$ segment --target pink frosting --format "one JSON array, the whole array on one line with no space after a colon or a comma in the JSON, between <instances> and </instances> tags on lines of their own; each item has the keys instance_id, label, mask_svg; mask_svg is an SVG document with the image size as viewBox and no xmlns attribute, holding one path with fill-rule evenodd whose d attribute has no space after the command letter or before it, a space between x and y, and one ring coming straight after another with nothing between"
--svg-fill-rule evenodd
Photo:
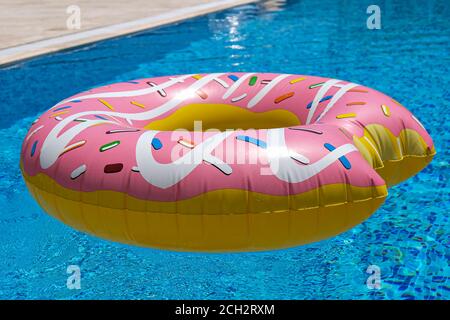
<instances>
[{"instance_id":1,"label":"pink frosting","mask_svg":"<svg viewBox=\"0 0 450 320\"><path fill-rule=\"evenodd\" d=\"M433 143L427 132L408 110L394 102L390 97L367 87L355 85L334 102L333 98L349 83L342 80L327 90L314 112L307 108L324 85L314 86L331 79L311 76L287 75L263 95L266 85L281 75L275 74L254 74L235 73L217 75L215 80L207 81L200 89L189 92L184 92L209 75L204 75L199 79L189 76L163 89L149 93L138 92L165 84L178 76L162 77L115 84L80 93L58 104L40 116L31 127L22 147L21 158L25 172L30 175L44 173L66 188L79 191L113 190L129 194L140 199L167 201L186 199L209 191L223 189L240 189L274 195L300 194L326 184L347 183L360 187L385 185L383 179L371 168L358 151L352 151L337 159L309 178L298 181L280 178L270 167L270 157L277 152L266 129L241 131L234 131L221 141L210 155L226 164L219 169L207 159L201 159L192 171L169 186L160 187L157 182L153 183L153 173L145 175L138 165L137 145L148 131L141 129L152 121L165 118L183 106L196 103L233 105L255 112L263 112L278 109L289 110L300 119L302 126L284 129L285 146L294 154L306 157L310 163L303 163L291 157L293 171L317 163L331 152L330 147L338 148L353 142L339 128L344 128L352 134L362 137L364 125L381 124L397 136L405 127L419 132L430 149ZM220 134L216 132L190 133L164 132L154 132L155 141L143 141L142 158L147 151L158 164L170 165L182 156L191 152L206 140ZM62 148L84 140L83 146L67 151L52 161L49 155L54 144L49 136L52 131L58 131L55 140L74 130L79 131ZM150 119L136 119L126 120L123 114L139 114L160 108L171 101L177 101L166 111ZM87 112L76 119L83 121L109 121L81 130L76 129L87 122L71 121L57 130L56 126L69 117ZM247 77L230 95L224 98L225 94L236 81L230 75L240 78ZM100 153L100 147L114 141L121 141L118 145ZM193 149L181 144L176 140L180 137L195 144ZM259 138L259 146L244 139ZM353 113L356 117L340 118L336 116ZM382 104L389 108L390 117L383 112ZM130 132L106 133L112 130L130 130ZM105 165L122 164L109 167L110 173L105 173ZM257 77L255 84L250 85L251 77ZM333 100L334 105L322 114ZM117 93L118 97L109 97L109 93ZM294 83L290 81L299 78L306 78ZM144 104L145 109L131 103ZM43 151L44 140L49 146ZM285 95L291 92L295 93L290 98ZM312 120L306 125L309 113ZM224 168L230 168L231 172L224 172ZM315 120L323 114L318 124ZM310 129L314 132L294 129ZM158 141L163 145L158 150ZM232 101L240 97L245 97L238 101ZM258 94L262 100L256 101Z\"/></svg>"}]
</instances>

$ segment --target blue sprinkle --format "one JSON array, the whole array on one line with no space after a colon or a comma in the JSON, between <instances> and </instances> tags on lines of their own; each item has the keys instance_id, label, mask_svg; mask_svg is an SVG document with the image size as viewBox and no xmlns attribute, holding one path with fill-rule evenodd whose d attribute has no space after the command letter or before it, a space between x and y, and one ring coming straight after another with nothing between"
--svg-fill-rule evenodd
<instances>
[{"instance_id":1,"label":"blue sprinkle","mask_svg":"<svg viewBox=\"0 0 450 320\"><path fill-rule=\"evenodd\" d=\"M238 135L240 136L236 136L236 139L239 140L251 143L256 145L262 148L267 148L267 144L263 141L249 136Z\"/></svg>"},{"instance_id":2,"label":"blue sprinkle","mask_svg":"<svg viewBox=\"0 0 450 320\"><path fill-rule=\"evenodd\" d=\"M343 156L338 159L341 163L347 170L350 169L351 169L351 165L348 159L344 156ZM334 146L328 143L325 143L324 146L327 150L332 151L336 149Z\"/></svg>"},{"instance_id":3,"label":"blue sprinkle","mask_svg":"<svg viewBox=\"0 0 450 320\"><path fill-rule=\"evenodd\" d=\"M332 98L334 96L330 95L328 96L326 96L319 101L319 103L326 101ZM307 105L307 109L310 109L312 105L312 102L311 102Z\"/></svg>"},{"instance_id":4,"label":"blue sprinkle","mask_svg":"<svg viewBox=\"0 0 450 320\"><path fill-rule=\"evenodd\" d=\"M237 81L239 78L235 75L229 75L228 78L234 81Z\"/></svg>"},{"instance_id":5,"label":"blue sprinkle","mask_svg":"<svg viewBox=\"0 0 450 320\"><path fill-rule=\"evenodd\" d=\"M81 100L71 100L71 102L73 102L78 103L83 101Z\"/></svg>"},{"instance_id":6,"label":"blue sprinkle","mask_svg":"<svg viewBox=\"0 0 450 320\"><path fill-rule=\"evenodd\" d=\"M137 84L140 82L136 81L127 81L127 83Z\"/></svg>"},{"instance_id":7,"label":"blue sprinkle","mask_svg":"<svg viewBox=\"0 0 450 320\"><path fill-rule=\"evenodd\" d=\"M156 150L158 150L162 148L162 146L163 146L161 141L157 138L153 138L152 143L151 141L152 147Z\"/></svg>"},{"instance_id":8,"label":"blue sprinkle","mask_svg":"<svg viewBox=\"0 0 450 320\"><path fill-rule=\"evenodd\" d=\"M103 120L108 120L108 119L104 117L99 115L95 115L95 117L96 117Z\"/></svg>"},{"instance_id":9,"label":"blue sprinkle","mask_svg":"<svg viewBox=\"0 0 450 320\"><path fill-rule=\"evenodd\" d=\"M63 107L58 108L54 110L52 111L55 112L66 109L71 108L71 106L65 106Z\"/></svg>"},{"instance_id":10,"label":"blue sprinkle","mask_svg":"<svg viewBox=\"0 0 450 320\"><path fill-rule=\"evenodd\" d=\"M35 141L32 146L31 151L31 157L33 157L35 153L38 141Z\"/></svg>"}]
</instances>

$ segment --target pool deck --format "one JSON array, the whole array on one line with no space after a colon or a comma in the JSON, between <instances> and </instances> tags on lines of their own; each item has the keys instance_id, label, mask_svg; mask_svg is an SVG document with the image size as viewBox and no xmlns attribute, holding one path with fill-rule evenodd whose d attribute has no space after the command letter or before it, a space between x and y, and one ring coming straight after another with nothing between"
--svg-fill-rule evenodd
<instances>
[{"instance_id":1,"label":"pool deck","mask_svg":"<svg viewBox=\"0 0 450 320\"><path fill-rule=\"evenodd\" d=\"M0 30L0 65L9 64L16 61L89 43L135 32L205 14L243 4L255 2L255 0L132 0L125 1L101 0L92 1L87 0L2 0L0 4L0 20L3 26ZM75 4L80 8L80 29L71 30L67 27L66 22L73 12L67 13L68 7Z\"/></svg>"}]
</instances>

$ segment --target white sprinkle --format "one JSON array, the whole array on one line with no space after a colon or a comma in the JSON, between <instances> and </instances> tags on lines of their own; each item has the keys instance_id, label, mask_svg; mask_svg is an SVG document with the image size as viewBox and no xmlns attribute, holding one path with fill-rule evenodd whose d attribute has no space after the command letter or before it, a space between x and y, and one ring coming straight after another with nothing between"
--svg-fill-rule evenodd
<instances>
[{"instance_id":1,"label":"white sprinkle","mask_svg":"<svg viewBox=\"0 0 450 320\"><path fill-rule=\"evenodd\" d=\"M39 121L39 118L35 119L32 123L32 125L33 125Z\"/></svg>"},{"instance_id":2,"label":"white sprinkle","mask_svg":"<svg viewBox=\"0 0 450 320\"><path fill-rule=\"evenodd\" d=\"M110 130L105 133L108 134L119 133L126 132L136 132L141 130L137 129L117 129L115 130Z\"/></svg>"},{"instance_id":3,"label":"white sprinkle","mask_svg":"<svg viewBox=\"0 0 450 320\"><path fill-rule=\"evenodd\" d=\"M156 84L152 82L148 82L149 85L157 89L157 91L162 97L166 97L167 95L167 94L164 89L160 87Z\"/></svg>"},{"instance_id":4,"label":"white sprinkle","mask_svg":"<svg viewBox=\"0 0 450 320\"><path fill-rule=\"evenodd\" d=\"M232 102L236 102L241 100L245 98L247 95L247 93L245 93L237 97L232 98L231 100Z\"/></svg>"},{"instance_id":5,"label":"white sprinkle","mask_svg":"<svg viewBox=\"0 0 450 320\"><path fill-rule=\"evenodd\" d=\"M229 176L232 172L232 168L226 163L216 157L211 155L208 155L204 157L203 160L204 161L214 166L225 174Z\"/></svg>"},{"instance_id":6,"label":"white sprinkle","mask_svg":"<svg viewBox=\"0 0 450 320\"><path fill-rule=\"evenodd\" d=\"M60 121L63 119L59 116L58 116L54 118L56 119L54 120Z\"/></svg>"},{"instance_id":7,"label":"white sprinkle","mask_svg":"<svg viewBox=\"0 0 450 320\"><path fill-rule=\"evenodd\" d=\"M292 128L288 128L291 130L295 130L309 132L317 134L321 134L323 133L322 131L306 128L298 128L294 127Z\"/></svg>"},{"instance_id":8,"label":"white sprinkle","mask_svg":"<svg viewBox=\"0 0 450 320\"><path fill-rule=\"evenodd\" d=\"M310 160L306 157L300 154L293 151L289 151L289 156L293 159L303 164L309 164L310 162Z\"/></svg>"},{"instance_id":9,"label":"white sprinkle","mask_svg":"<svg viewBox=\"0 0 450 320\"><path fill-rule=\"evenodd\" d=\"M28 141L30 138L32 136L37 132L43 128L44 126L42 125L38 127L31 132L28 136L25 141Z\"/></svg>"},{"instance_id":10,"label":"white sprinkle","mask_svg":"<svg viewBox=\"0 0 450 320\"><path fill-rule=\"evenodd\" d=\"M134 172L140 172L139 168L136 166L135 166L130 169Z\"/></svg>"},{"instance_id":11,"label":"white sprinkle","mask_svg":"<svg viewBox=\"0 0 450 320\"><path fill-rule=\"evenodd\" d=\"M181 139L177 141L179 142L178 143L188 148L192 148L190 149L194 148L194 144L185 140Z\"/></svg>"},{"instance_id":12,"label":"white sprinkle","mask_svg":"<svg viewBox=\"0 0 450 320\"><path fill-rule=\"evenodd\" d=\"M84 173L85 173L87 168L85 164L84 164L73 170L70 176L71 179L73 180L77 178Z\"/></svg>"},{"instance_id":13,"label":"white sprinkle","mask_svg":"<svg viewBox=\"0 0 450 320\"><path fill-rule=\"evenodd\" d=\"M228 88L229 87L228 83L227 83L223 80L219 78L214 78L214 82L215 81L221 85L225 88Z\"/></svg>"}]
</instances>

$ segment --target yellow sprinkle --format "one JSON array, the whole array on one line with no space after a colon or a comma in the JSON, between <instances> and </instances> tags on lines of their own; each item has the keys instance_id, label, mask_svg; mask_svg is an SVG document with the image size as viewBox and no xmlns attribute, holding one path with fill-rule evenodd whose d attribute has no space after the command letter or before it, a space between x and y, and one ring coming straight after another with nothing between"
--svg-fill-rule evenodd
<instances>
[{"instance_id":1,"label":"yellow sprinkle","mask_svg":"<svg viewBox=\"0 0 450 320\"><path fill-rule=\"evenodd\" d=\"M91 127L98 126L106 124L106 122L101 122L97 123L89 126Z\"/></svg>"},{"instance_id":2,"label":"yellow sprinkle","mask_svg":"<svg viewBox=\"0 0 450 320\"><path fill-rule=\"evenodd\" d=\"M400 106L402 106L402 104L396 100L395 99L391 99L394 103Z\"/></svg>"},{"instance_id":3,"label":"yellow sprinkle","mask_svg":"<svg viewBox=\"0 0 450 320\"><path fill-rule=\"evenodd\" d=\"M191 77L195 78L194 79L198 80L202 78L202 76L200 75L195 75Z\"/></svg>"},{"instance_id":4,"label":"yellow sprinkle","mask_svg":"<svg viewBox=\"0 0 450 320\"><path fill-rule=\"evenodd\" d=\"M49 118L53 118L63 114L65 114L69 111L63 111L55 113L50 116L49 117Z\"/></svg>"},{"instance_id":5,"label":"yellow sprinkle","mask_svg":"<svg viewBox=\"0 0 450 320\"><path fill-rule=\"evenodd\" d=\"M300 77L302 78L297 78L290 81L290 84L294 84L298 82L302 81L306 79L305 77Z\"/></svg>"},{"instance_id":6,"label":"yellow sprinkle","mask_svg":"<svg viewBox=\"0 0 450 320\"><path fill-rule=\"evenodd\" d=\"M336 116L337 119L349 118L356 117L356 114L354 113L349 113L345 114L341 114Z\"/></svg>"},{"instance_id":7,"label":"yellow sprinkle","mask_svg":"<svg viewBox=\"0 0 450 320\"><path fill-rule=\"evenodd\" d=\"M112 110L114 110L113 106L104 100L102 99L98 99L98 101L105 105L107 107Z\"/></svg>"},{"instance_id":8,"label":"yellow sprinkle","mask_svg":"<svg viewBox=\"0 0 450 320\"><path fill-rule=\"evenodd\" d=\"M385 116L389 117L391 113L390 114L390 110L389 107L383 104L382 103L381 108Z\"/></svg>"},{"instance_id":9,"label":"yellow sprinkle","mask_svg":"<svg viewBox=\"0 0 450 320\"><path fill-rule=\"evenodd\" d=\"M145 106L144 105L134 101L131 101L130 103L136 106L143 108L145 108Z\"/></svg>"}]
</instances>

